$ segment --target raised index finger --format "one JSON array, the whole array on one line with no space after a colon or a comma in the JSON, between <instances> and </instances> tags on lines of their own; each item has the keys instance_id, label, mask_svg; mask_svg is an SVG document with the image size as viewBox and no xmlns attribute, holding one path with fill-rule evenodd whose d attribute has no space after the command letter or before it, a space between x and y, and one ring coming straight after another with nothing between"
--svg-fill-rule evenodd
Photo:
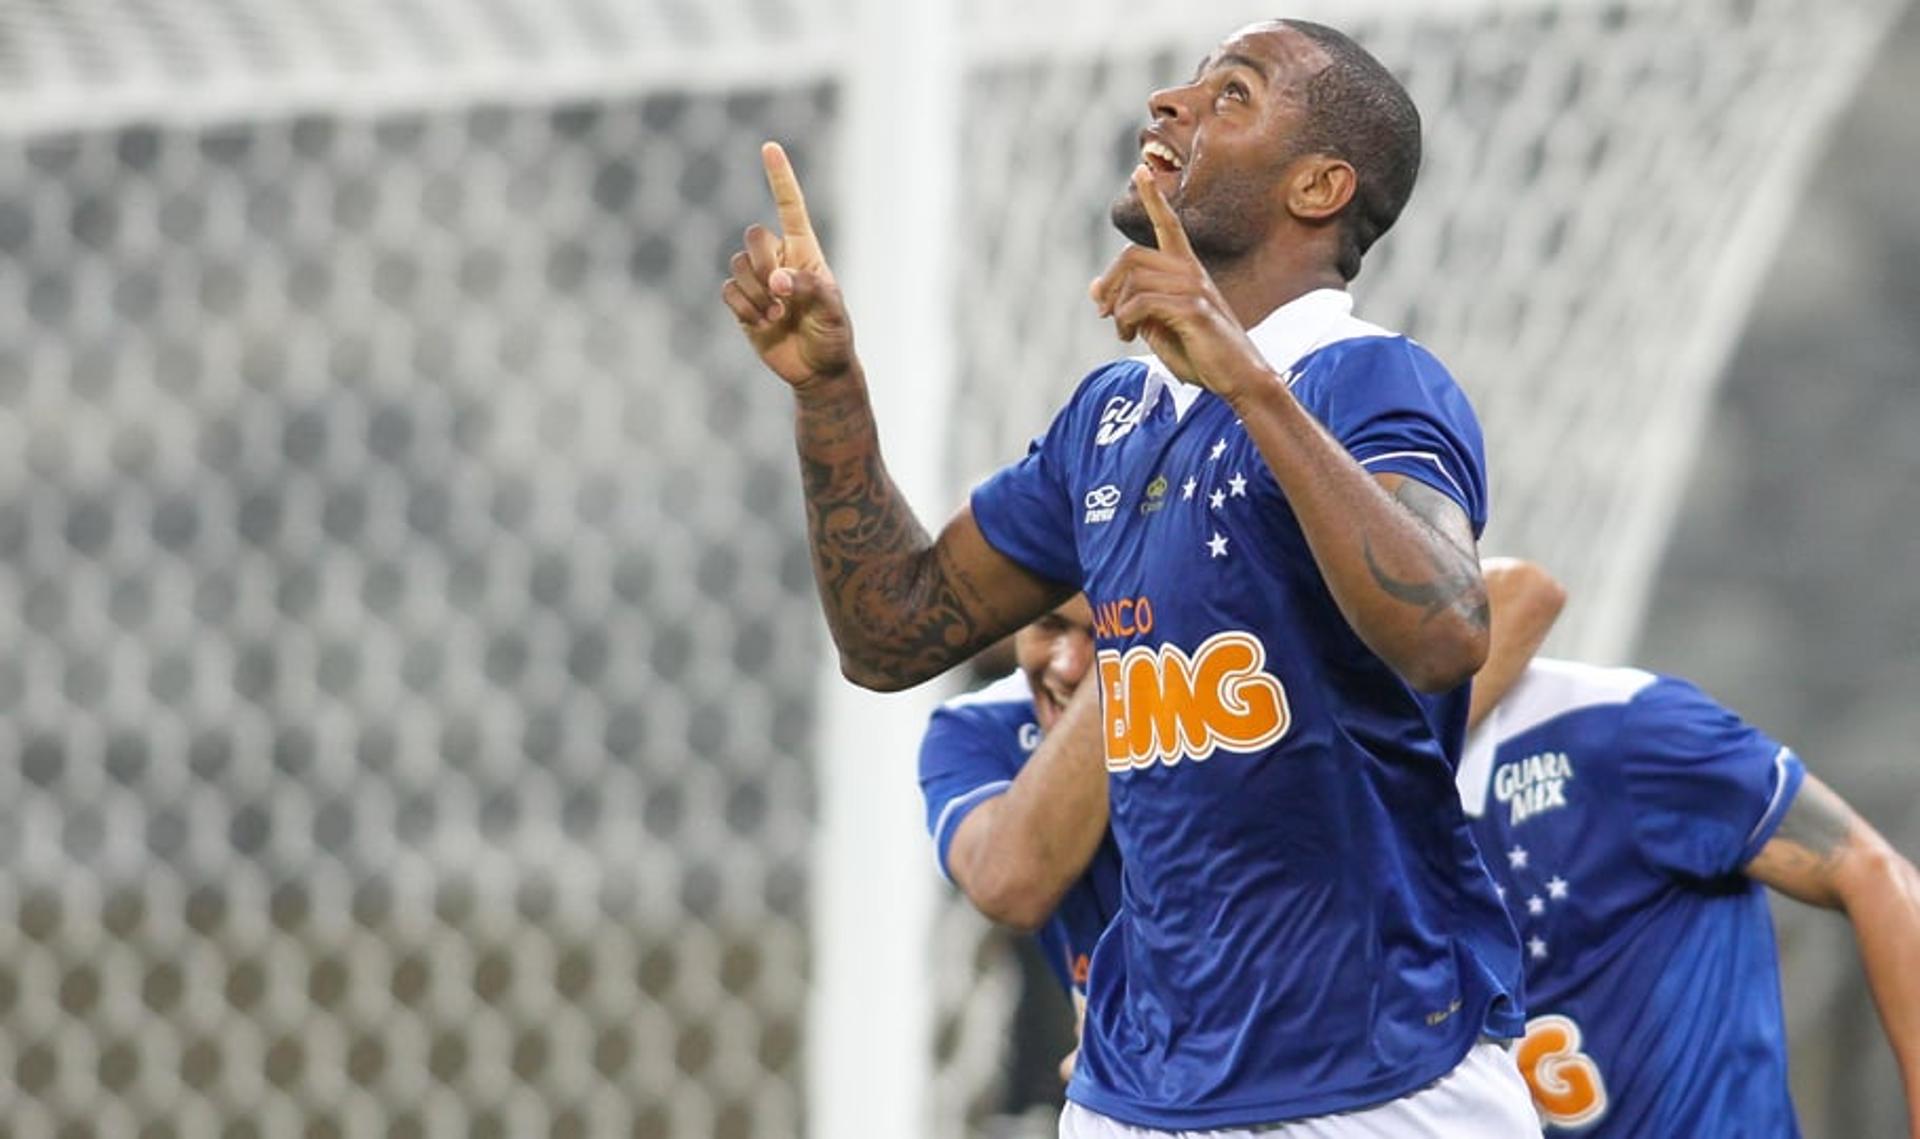
<instances>
[{"instance_id":1,"label":"raised index finger","mask_svg":"<svg viewBox=\"0 0 1920 1139\"><path fill-rule=\"evenodd\" d=\"M784 150L778 143L769 141L763 144L762 156L768 182L776 207L783 235L786 239L814 243L814 235L802 190L789 159Z\"/></svg>"},{"instance_id":2,"label":"raised index finger","mask_svg":"<svg viewBox=\"0 0 1920 1139\"><path fill-rule=\"evenodd\" d=\"M1134 169L1133 182L1154 228L1157 248L1162 252L1190 258L1194 255L1183 227L1173 209L1162 194L1150 170L1143 165Z\"/></svg>"}]
</instances>

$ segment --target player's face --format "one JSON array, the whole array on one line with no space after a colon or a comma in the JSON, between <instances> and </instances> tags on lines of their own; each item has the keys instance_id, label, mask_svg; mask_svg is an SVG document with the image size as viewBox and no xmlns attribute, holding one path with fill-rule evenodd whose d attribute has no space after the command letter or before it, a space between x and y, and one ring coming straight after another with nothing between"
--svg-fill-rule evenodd
<instances>
[{"instance_id":1,"label":"player's face","mask_svg":"<svg viewBox=\"0 0 1920 1139\"><path fill-rule=\"evenodd\" d=\"M1037 718L1043 731L1050 730L1091 667L1095 655L1091 609L1084 596L1078 596L1016 634L1016 658L1032 689Z\"/></svg>"},{"instance_id":2,"label":"player's face","mask_svg":"<svg viewBox=\"0 0 1920 1139\"><path fill-rule=\"evenodd\" d=\"M1152 93L1149 99L1151 125L1140 133L1142 159L1180 219L1198 256L1207 264L1232 261L1255 249L1284 215L1283 174L1295 157L1293 144L1305 112L1295 96L1296 85L1326 64L1324 53L1301 33L1278 23L1254 24L1232 35L1203 60L1190 83ZM1131 242L1150 247L1155 244L1152 224L1131 182L1112 207L1112 222Z\"/></svg>"}]
</instances>

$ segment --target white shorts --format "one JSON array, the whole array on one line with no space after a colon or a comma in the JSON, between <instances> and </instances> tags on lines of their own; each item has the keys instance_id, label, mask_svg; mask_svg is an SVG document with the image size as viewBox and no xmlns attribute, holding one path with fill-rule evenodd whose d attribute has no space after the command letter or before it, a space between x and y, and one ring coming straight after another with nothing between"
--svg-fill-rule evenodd
<instances>
[{"instance_id":1,"label":"white shorts","mask_svg":"<svg viewBox=\"0 0 1920 1139\"><path fill-rule=\"evenodd\" d=\"M1166 1131L1123 1124L1069 1101L1060 1120L1059 1139L1462 1139L1541 1139L1541 1128L1527 1088L1506 1046L1483 1041L1449 1074L1414 1093L1374 1107L1259 1127L1190 1131Z\"/></svg>"}]
</instances>

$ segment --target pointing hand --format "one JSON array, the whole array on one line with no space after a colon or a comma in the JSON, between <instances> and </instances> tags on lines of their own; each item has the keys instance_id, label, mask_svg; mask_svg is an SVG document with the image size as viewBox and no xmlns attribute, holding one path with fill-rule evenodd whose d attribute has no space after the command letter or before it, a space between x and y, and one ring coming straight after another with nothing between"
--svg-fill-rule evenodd
<instances>
[{"instance_id":1,"label":"pointing hand","mask_svg":"<svg viewBox=\"0 0 1920 1139\"><path fill-rule=\"evenodd\" d=\"M845 374L854 364L851 326L840 291L813 230L801 188L785 151L770 141L762 146L762 157L782 231L777 235L757 223L744 231L743 248L730 259L731 275L722 287L722 297L764 363L787 383L797 386Z\"/></svg>"}]
</instances>

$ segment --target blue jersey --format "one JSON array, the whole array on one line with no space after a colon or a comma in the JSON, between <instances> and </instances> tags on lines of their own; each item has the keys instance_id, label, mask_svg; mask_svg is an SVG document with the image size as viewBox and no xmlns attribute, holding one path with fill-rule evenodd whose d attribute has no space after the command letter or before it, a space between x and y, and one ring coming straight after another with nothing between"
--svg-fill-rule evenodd
<instances>
[{"instance_id":1,"label":"blue jersey","mask_svg":"<svg viewBox=\"0 0 1920 1139\"><path fill-rule=\"evenodd\" d=\"M934 712L921 746L919 768L929 831L935 842L940 867L950 878L949 849L961 822L979 805L1005 792L1038 745L1041 733L1025 678L1017 673L978 692L952 700ZM1091 951L1119 904L1120 858L1109 834L1103 841L1084 875L1065 893L1052 916L1036 933L1049 966L1064 987L1084 995Z\"/></svg>"},{"instance_id":2,"label":"blue jersey","mask_svg":"<svg viewBox=\"0 0 1920 1139\"><path fill-rule=\"evenodd\" d=\"M1538 660L1471 739L1459 775L1460 790L1480 843L1524 938L1529 1026L1517 1055L1550 1132L1594 1136L1782 1139L1799 1135L1790 1101L1775 940L1763 888L1742 871L1777 828L1805 776L1799 759L1686 682L1637 670Z\"/></svg>"},{"instance_id":3,"label":"blue jersey","mask_svg":"<svg viewBox=\"0 0 1920 1139\"><path fill-rule=\"evenodd\" d=\"M1095 1112L1135 1125L1177 1130L1246 1126L1344 1111L1400 1098L1451 1071L1482 1035L1518 1036L1519 943L1474 845L1452 781L1465 719L1466 690L1429 698L1414 691L1360 641L1338 610L1275 477L1228 405L1143 358L1094 371L1025 458L975 490L972 512L990 544L1037 574L1084 589L1093 605L1114 833L1123 861L1121 910L1093 953L1082 1052L1067 1095ZM1479 528L1485 517L1480 431L1468 402L1444 368L1418 345L1351 318L1347 294L1325 289L1283 306L1250 335L1299 400L1368 471L1403 473L1453 498Z\"/></svg>"}]
</instances>

